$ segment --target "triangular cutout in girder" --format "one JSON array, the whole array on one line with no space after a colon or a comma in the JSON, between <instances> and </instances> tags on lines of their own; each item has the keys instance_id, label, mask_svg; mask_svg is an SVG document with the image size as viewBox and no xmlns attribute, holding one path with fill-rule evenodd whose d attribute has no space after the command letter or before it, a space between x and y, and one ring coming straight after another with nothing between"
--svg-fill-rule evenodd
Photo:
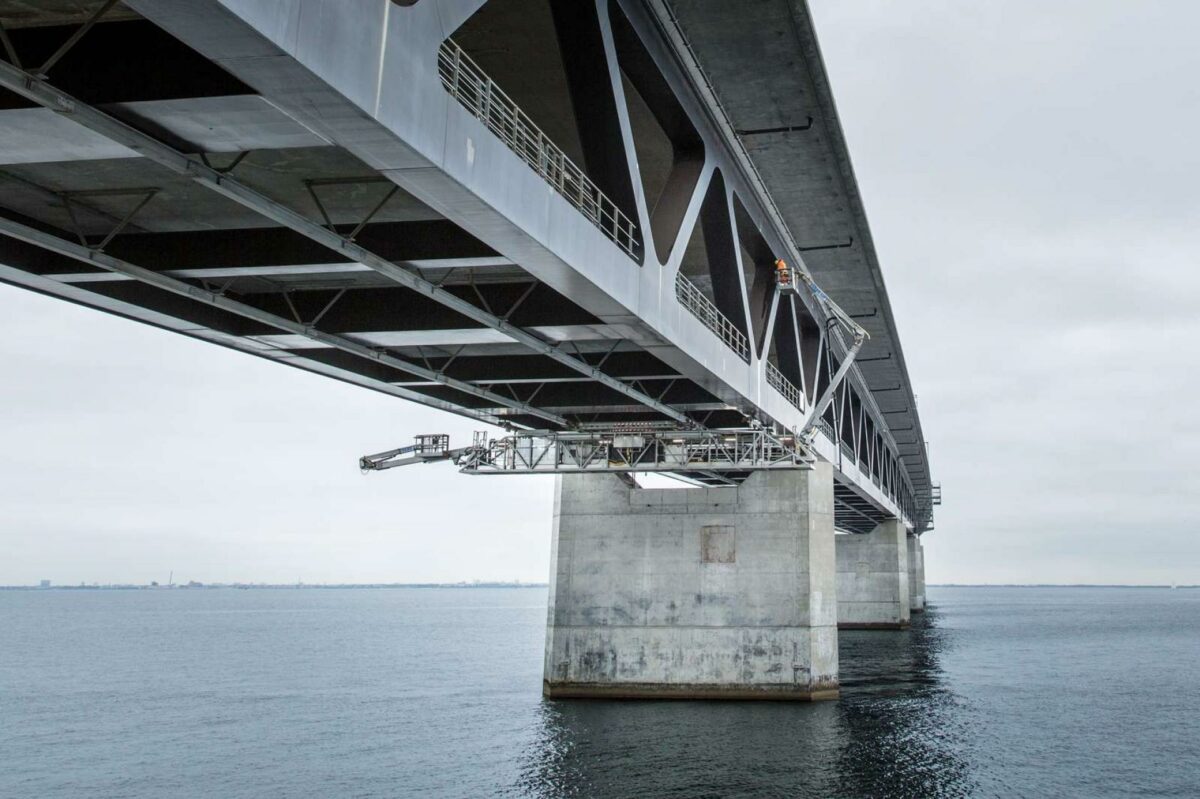
<instances>
[{"instance_id":1,"label":"triangular cutout in girder","mask_svg":"<svg viewBox=\"0 0 1200 799\"><path fill-rule=\"evenodd\" d=\"M609 7L614 42L621 74L632 137L655 250L661 263L668 263L680 231L683 220L703 170L705 158L704 144L696 128L618 4L612 1Z\"/></svg>"}]
</instances>

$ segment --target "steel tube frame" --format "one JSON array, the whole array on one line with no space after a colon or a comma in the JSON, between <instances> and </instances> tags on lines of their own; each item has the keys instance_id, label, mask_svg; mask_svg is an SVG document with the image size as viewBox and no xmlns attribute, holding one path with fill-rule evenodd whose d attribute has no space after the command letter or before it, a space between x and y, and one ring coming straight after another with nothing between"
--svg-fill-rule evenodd
<instances>
[{"instance_id":1,"label":"steel tube frame","mask_svg":"<svg viewBox=\"0 0 1200 799\"><path fill-rule=\"evenodd\" d=\"M799 437L777 435L766 428L712 430L620 432L615 429L603 432L580 432L528 431L489 441L478 437L473 446L452 451L452 457L464 474L509 474L627 472L704 473L716 477L719 473L785 469L811 469L816 456ZM362 463L373 469L389 468L391 459L406 453L406 447L363 459Z\"/></svg>"},{"instance_id":2,"label":"steel tube frame","mask_svg":"<svg viewBox=\"0 0 1200 799\"><path fill-rule=\"evenodd\" d=\"M864 339L856 338L855 344L851 347L836 373L832 377L824 392L810 410L801 429L801 435L807 435L812 431L816 430L816 422L821 416L832 400L835 392L853 365L855 357L864 343Z\"/></svg>"},{"instance_id":3,"label":"steel tube frame","mask_svg":"<svg viewBox=\"0 0 1200 799\"><path fill-rule=\"evenodd\" d=\"M256 212L417 292L475 321L503 333L523 345L603 384L688 427L697 427L697 423L685 414L607 375L597 368L564 352L533 334L450 293L357 244L285 207L226 174L221 173L173 148L74 98L35 76L8 63L0 62L0 85L105 137Z\"/></svg>"}]
</instances>

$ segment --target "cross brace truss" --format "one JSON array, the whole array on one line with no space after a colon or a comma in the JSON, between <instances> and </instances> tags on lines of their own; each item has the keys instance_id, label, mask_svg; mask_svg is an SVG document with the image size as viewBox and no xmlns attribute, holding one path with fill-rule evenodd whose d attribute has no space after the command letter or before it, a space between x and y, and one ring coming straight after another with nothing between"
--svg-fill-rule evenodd
<instances>
[{"instance_id":1,"label":"cross brace truss","mask_svg":"<svg viewBox=\"0 0 1200 799\"><path fill-rule=\"evenodd\" d=\"M513 474L627 472L709 473L811 468L815 458L801 439L793 435L779 435L765 428L714 429L710 430L655 429L625 430L617 428L579 432L523 431L493 439L479 431L471 446L451 450L447 435L419 435L414 445L360 458L360 467L368 472L417 463L451 459L464 474Z\"/></svg>"},{"instance_id":2,"label":"cross brace truss","mask_svg":"<svg viewBox=\"0 0 1200 799\"><path fill-rule=\"evenodd\" d=\"M499 332L530 349L631 398L683 426L694 426L694 421L684 413L614 378L582 359L570 355L557 345L455 295L331 230L278 203L228 174L224 174L148 135L72 97L33 75L5 62L0 62L0 86L133 150L164 167L228 198L253 211L385 276L394 282Z\"/></svg>"}]
</instances>

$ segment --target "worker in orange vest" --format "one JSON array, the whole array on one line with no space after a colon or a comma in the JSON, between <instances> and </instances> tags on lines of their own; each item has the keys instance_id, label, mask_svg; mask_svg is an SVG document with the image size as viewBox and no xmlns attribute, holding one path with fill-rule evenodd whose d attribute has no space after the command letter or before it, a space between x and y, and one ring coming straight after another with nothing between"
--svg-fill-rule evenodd
<instances>
[{"instance_id":1,"label":"worker in orange vest","mask_svg":"<svg viewBox=\"0 0 1200 799\"><path fill-rule=\"evenodd\" d=\"M777 259L775 263L775 267L777 275L777 280L780 286L786 286L790 284L790 274L786 262L781 259Z\"/></svg>"}]
</instances>

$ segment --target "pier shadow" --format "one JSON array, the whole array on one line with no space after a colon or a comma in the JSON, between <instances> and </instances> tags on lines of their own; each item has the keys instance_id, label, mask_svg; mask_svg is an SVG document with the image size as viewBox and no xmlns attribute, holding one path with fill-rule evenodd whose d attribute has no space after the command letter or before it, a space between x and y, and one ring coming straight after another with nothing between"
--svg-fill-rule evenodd
<instances>
[{"instance_id":1,"label":"pier shadow","mask_svg":"<svg viewBox=\"0 0 1200 799\"><path fill-rule=\"evenodd\" d=\"M928 797L969 795L973 789L967 764L969 737L953 697L942 684L938 657L951 640L937 625L937 610L931 608L906 631L845 631L840 634L842 697L839 701L816 703L566 700L543 701L540 737L527 753L513 794L538 796L805 797Z\"/></svg>"}]
</instances>

